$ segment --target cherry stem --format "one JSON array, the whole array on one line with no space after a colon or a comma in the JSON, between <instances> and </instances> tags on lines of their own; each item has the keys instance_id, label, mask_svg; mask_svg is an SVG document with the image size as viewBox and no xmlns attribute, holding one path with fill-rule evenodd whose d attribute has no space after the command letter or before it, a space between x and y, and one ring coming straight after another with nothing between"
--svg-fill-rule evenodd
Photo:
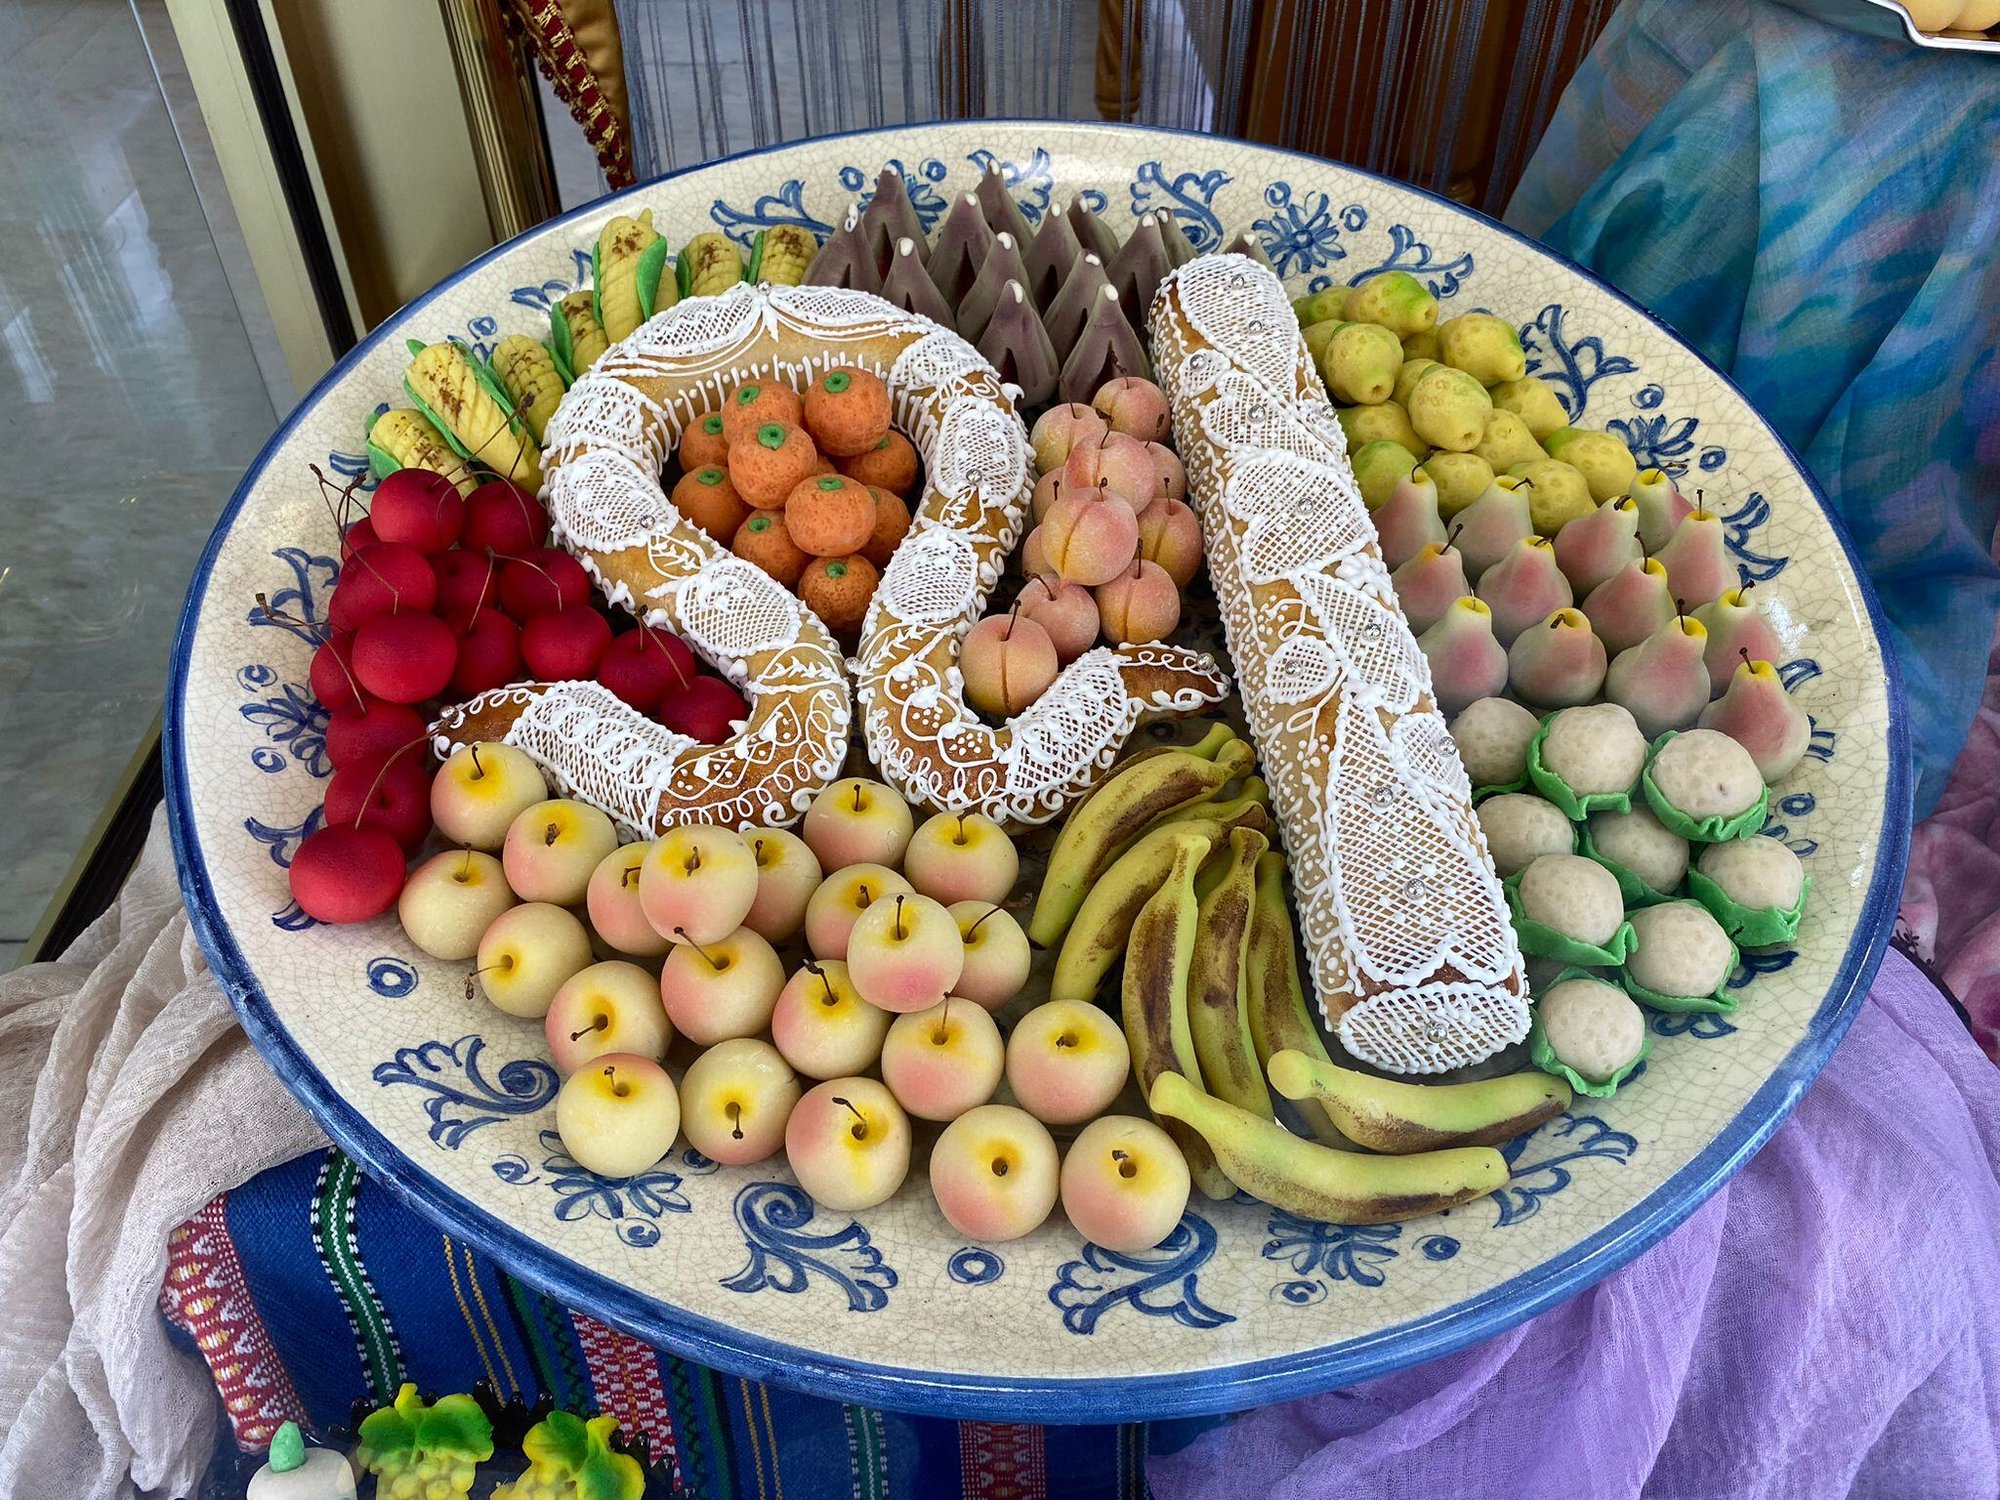
<instances>
[{"instance_id":1,"label":"cherry stem","mask_svg":"<svg viewBox=\"0 0 2000 1500\"><path fill-rule=\"evenodd\" d=\"M677 940L694 949L716 972L720 972L727 966L719 962L701 945L688 936L684 927L676 926L674 930Z\"/></svg>"},{"instance_id":2,"label":"cherry stem","mask_svg":"<svg viewBox=\"0 0 2000 1500\"><path fill-rule=\"evenodd\" d=\"M388 771L399 757L417 745L426 743L426 735L411 739L389 753L372 781L354 821L354 828L360 829L371 806L375 795Z\"/></svg>"}]
</instances>

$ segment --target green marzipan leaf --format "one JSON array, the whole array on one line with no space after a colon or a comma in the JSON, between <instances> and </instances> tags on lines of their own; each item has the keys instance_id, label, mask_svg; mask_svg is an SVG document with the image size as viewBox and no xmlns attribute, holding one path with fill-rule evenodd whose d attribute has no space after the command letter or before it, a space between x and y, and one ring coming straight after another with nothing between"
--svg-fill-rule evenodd
<instances>
[{"instance_id":1,"label":"green marzipan leaf","mask_svg":"<svg viewBox=\"0 0 2000 1500\"><path fill-rule=\"evenodd\" d=\"M642 322L651 318L657 310L658 287L664 272L668 257L668 245L662 236L650 243L639 257L635 271L637 296Z\"/></svg>"}]
</instances>

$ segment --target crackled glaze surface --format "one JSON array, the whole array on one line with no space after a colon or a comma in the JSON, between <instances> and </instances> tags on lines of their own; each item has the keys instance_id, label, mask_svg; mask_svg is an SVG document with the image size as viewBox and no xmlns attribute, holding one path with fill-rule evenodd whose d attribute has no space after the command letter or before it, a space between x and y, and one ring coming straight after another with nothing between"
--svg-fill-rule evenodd
<instances>
[{"instance_id":1,"label":"crackled glaze surface","mask_svg":"<svg viewBox=\"0 0 2000 1500\"><path fill-rule=\"evenodd\" d=\"M1324 162L1221 140L1127 129L986 122L818 141L706 167L630 193L678 240L713 226L744 239L769 222L831 226L887 159L903 162L919 214L932 220L994 160L1031 219L1078 192L1119 221L1167 207L1203 250L1246 228L1258 234L1294 292L1398 265L1429 282L1453 312L1484 306L1521 325L1533 364L1585 424L1617 431L1646 463L1674 462L1724 515L1738 574L1759 583L1790 657L1783 670L1815 722L1811 754L1774 797L1769 829L1805 856L1815 895L1795 948L1750 956L1735 1014L1659 1017L1646 1073L1612 1100L1587 1103L1509 1148L1516 1177L1498 1197L1410 1224L1354 1229L1306 1224L1247 1201L1196 1205L1163 1247L1132 1257L1084 1245L1059 1215L1025 1241L980 1248L951 1235L920 1181L859 1219L817 1212L780 1166L730 1170L679 1152L641 1178L607 1183L581 1172L552 1133L554 1077L537 1028L463 999L463 967L425 959L389 920L339 931L314 926L289 903L284 870L324 791L323 717L304 686L310 646L301 631L252 619L259 590L279 609L318 618L335 577L334 536L307 464L358 472L363 417L397 393L407 335L489 344L507 332L541 332L549 303L582 282L598 223L633 204L611 199L499 250L385 324L285 425L226 516L190 598L168 705L168 786L186 891L206 948L271 1063L368 1168L450 1228L556 1294L663 1344L731 1370L892 1407L1084 1421L1232 1408L1350 1381L1487 1335L1596 1279L1679 1221L1768 1134L1838 1039L1878 959L1901 875L1904 739L1868 602L1805 477L1727 383L1623 301L1506 232L1425 196Z\"/></svg>"}]
</instances>

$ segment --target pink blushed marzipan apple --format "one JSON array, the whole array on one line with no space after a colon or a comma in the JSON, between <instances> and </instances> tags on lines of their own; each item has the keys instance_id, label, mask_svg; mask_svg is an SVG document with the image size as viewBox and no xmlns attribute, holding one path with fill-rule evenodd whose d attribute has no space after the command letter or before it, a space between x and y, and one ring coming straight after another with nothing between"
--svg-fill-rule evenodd
<instances>
[{"instance_id":1,"label":"pink blushed marzipan apple","mask_svg":"<svg viewBox=\"0 0 2000 1500\"><path fill-rule=\"evenodd\" d=\"M875 902L901 894L915 894L905 877L880 864L851 865L827 877L808 900L804 928L808 946L819 958L846 960L853 923Z\"/></svg>"},{"instance_id":2,"label":"pink blushed marzipan apple","mask_svg":"<svg viewBox=\"0 0 2000 1500\"><path fill-rule=\"evenodd\" d=\"M830 783L813 801L802 820L801 833L825 872L834 872L855 864L899 865L914 828L910 808L895 791L882 783L863 778L847 778Z\"/></svg>"},{"instance_id":3,"label":"pink blushed marzipan apple","mask_svg":"<svg viewBox=\"0 0 2000 1500\"><path fill-rule=\"evenodd\" d=\"M673 1038L673 1029L662 1004L658 983L647 970L627 961L611 960L590 965L576 973L557 990L544 1019L545 1035L554 1064L565 1077L604 1053L633 1054L657 1061L664 1058Z\"/></svg>"},{"instance_id":4,"label":"pink blushed marzipan apple","mask_svg":"<svg viewBox=\"0 0 2000 1500\"><path fill-rule=\"evenodd\" d=\"M475 975L480 989L495 1007L515 1017L542 1019L561 985L592 962L589 936L583 924L565 908L536 901L510 907L489 925L477 946Z\"/></svg>"},{"instance_id":5,"label":"pink blushed marzipan apple","mask_svg":"<svg viewBox=\"0 0 2000 1500\"><path fill-rule=\"evenodd\" d=\"M1071 1143L1059 1174L1061 1199L1069 1221L1085 1239L1115 1253L1135 1253L1157 1245L1179 1224L1190 1195L1190 1174L1183 1153L1166 1132L1152 1122L1125 1115L1105 1115L1085 1127Z\"/></svg>"},{"instance_id":6,"label":"pink blushed marzipan apple","mask_svg":"<svg viewBox=\"0 0 2000 1500\"><path fill-rule=\"evenodd\" d=\"M641 873L651 843L633 843L611 851L593 871L586 890L585 903L591 926L599 938L612 949L635 957L654 958L665 955L673 940L660 934L647 919L639 900Z\"/></svg>"},{"instance_id":7,"label":"pink blushed marzipan apple","mask_svg":"<svg viewBox=\"0 0 2000 1500\"><path fill-rule=\"evenodd\" d=\"M782 1056L799 1072L816 1079L856 1075L876 1065L893 1017L867 1002L854 989L844 961L832 959L809 960L785 983L770 1020L771 1035Z\"/></svg>"},{"instance_id":8,"label":"pink blushed marzipan apple","mask_svg":"<svg viewBox=\"0 0 2000 1500\"><path fill-rule=\"evenodd\" d=\"M797 935L803 926L808 902L823 880L821 864L803 839L785 830L761 828L744 833L755 859L758 875L757 894L743 924L775 944L785 942Z\"/></svg>"},{"instance_id":9,"label":"pink blushed marzipan apple","mask_svg":"<svg viewBox=\"0 0 2000 1500\"><path fill-rule=\"evenodd\" d=\"M917 892L948 906L966 899L1000 903L1012 892L1019 873L1019 859L1011 839L996 821L980 813L940 813L927 820L914 834L904 856L904 873Z\"/></svg>"},{"instance_id":10,"label":"pink blushed marzipan apple","mask_svg":"<svg viewBox=\"0 0 2000 1500\"><path fill-rule=\"evenodd\" d=\"M900 1014L925 1009L952 993L962 971L965 951L954 920L946 907L925 896L896 894L875 903L857 917L849 935L847 958L850 976L858 992L877 1007Z\"/></svg>"},{"instance_id":11,"label":"pink blushed marzipan apple","mask_svg":"<svg viewBox=\"0 0 2000 1500\"><path fill-rule=\"evenodd\" d=\"M723 939L742 925L755 900L758 886L756 860L746 841L736 832L709 825L690 825L669 829L650 849L641 868L639 898L643 912L656 931L677 942L706 943Z\"/></svg>"},{"instance_id":12,"label":"pink blushed marzipan apple","mask_svg":"<svg viewBox=\"0 0 2000 1500\"><path fill-rule=\"evenodd\" d=\"M968 1001L947 999L928 1009L898 1016L889 1029L880 1057L882 1077L906 1112L921 1119L946 1122L989 1100L997 1087L1004 1067L1004 1048L997 1025L986 1011Z\"/></svg>"},{"instance_id":13,"label":"pink blushed marzipan apple","mask_svg":"<svg viewBox=\"0 0 2000 1500\"><path fill-rule=\"evenodd\" d=\"M547 798L549 792L541 770L523 751L501 743L485 743L463 747L452 754L439 769L431 784L430 805L432 818L442 834L453 842L488 852L501 850L509 827L518 813Z\"/></svg>"},{"instance_id":14,"label":"pink blushed marzipan apple","mask_svg":"<svg viewBox=\"0 0 2000 1500\"><path fill-rule=\"evenodd\" d=\"M782 1148L787 1122L801 1095L795 1072L771 1044L755 1037L724 1040L701 1053L686 1070L681 1081L682 1128L693 1148L723 1165L745 1165L765 1160Z\"/></svg>"},{"instance_id":15,"label":"pink blushed marzipan apple","mask_svg":"<svg viewBox=\"0 0 2000 1500\"><path fill-rule=\"evenodd\" d=\"M1096 1005L1076 1000L1053 1000L1033 1008L1015 1026L1006 1047L1006 1077L1019 1105L1049 1125L1073 1125L1092 1119L1108 1108L1124 1086L1130 1071L1130 1051L1120 1024Z\"/></svg>"},{"instance_id":16,"label":"pink blushed marzipan apple","mask_svg":"<svg viewBox=\"0 0 2000 1500\"><path fill-rule=\"evenodd\" d=\"M785 978L782 964L767 941L747 928L740 928L723 938L705 943L678 943L668 955L660 973L659 990L668 1016L679 1033L701 1046L760 1033L768 1024Z\"/></svg>"},{"instance_id":17,"label":"pink blushed marzipan apple","mask_svg":"<svg viewBox=\"0 0 2000 1500\"><path fill-rule=\"evenodd\" d=\"M895 1194L908 1172L912 1131L907 1117L884 1084L867 1078L849 1077L824 1081L803 1095L791 1113L784 1130L787 1161L800 1184L819 1205L833 1212L853 1212L875 1206Z\"/></svg>"},{"instance_id":18,"label":"pink blushed marzipan apple","mask_svg":"<svg viewBox=\"0 0 2000 1500\"><path fill-rule=\"evenodd\" d=\"M1059 1162L1056 1146L1046 1127L1019 1107L989 1104L970 1110L947 1126L932 1148L929 1176L933 1194L944 1216L958 1232L976 1240L993 1242L1017 1239L1038 1227L1052 1210L1059 1193Z\"/></svg>"},{"instance_id":19,"label":"pink blushed marzipan apple","mask_svg":"<svg viewBox=\"0 0 2000 1500\"><path fill-rule=\"evenodd\" d=\"M953 991L956 996L971 1000L989 1011L997 1010L1019 994L1027 982L1032 962L1031 944L1016 918L1002 908L985 901L969 900L953 903L949 909L960 934L964 957L961 972Z\"/></svg>"},{"instance_id":20,"label":"pink blushed marzipan apple","mask_svg":"<svg viewBox=\"0 0 2000 1500\"><path fill-rule=\"evenodd\" d=\"M614 1053L600 1056L588 1067L570 1075L558 1091L555 1106L557 1132L567 1153L584 1169L609 1178L628 1178L656 1164L671 1148L680 1126L679 1096L671 1078L656 1061L635 1055Z\"/></svg>"},{"instance_id":21,"label":"pink blushed marzipan apple","mask_svg":"<svg viewBox=\"0 0 2000 1500\"><path fill-rule=\"evenodd\" d=\"M508 883L522 899L572 907L584 901L590 877L600 862L617 847L617 835L609 819L599 810L575 799L551 799L532 805L517 815L507 832L501 856Z\"/></svg>"},{"instance_id":22,"label":"pink blushed marzipan apple","mask_svg":"<svg viewBox=\"0 0 2000 1500\"><path fill-rule=\"evenodd\" d=\"M487 853L467 849L438 853L410 874L398 898L397 911L405 933L420 950L441 960L464 960L475 955L481 937L494 920L516 902L499 861Z\"/></svg>"}]
</instances>

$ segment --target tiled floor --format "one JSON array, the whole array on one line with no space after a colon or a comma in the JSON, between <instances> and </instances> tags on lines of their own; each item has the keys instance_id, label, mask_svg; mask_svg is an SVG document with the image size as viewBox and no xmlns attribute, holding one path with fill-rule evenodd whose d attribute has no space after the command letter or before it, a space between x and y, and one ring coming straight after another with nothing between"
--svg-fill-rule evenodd
<instances>
[{"instance_id":1,"label":"tiled floor","mask_svg":"<svg viewBox=\"0 0 2000 1500\"><path fill-rule=\"evenodd\" d=\"M241 473L274 424L274 410L127 0L0 0L0 411L0 636L0 969L10 965L158 709L177 610L199 549Z\"/></svg>"}]
</instances>

